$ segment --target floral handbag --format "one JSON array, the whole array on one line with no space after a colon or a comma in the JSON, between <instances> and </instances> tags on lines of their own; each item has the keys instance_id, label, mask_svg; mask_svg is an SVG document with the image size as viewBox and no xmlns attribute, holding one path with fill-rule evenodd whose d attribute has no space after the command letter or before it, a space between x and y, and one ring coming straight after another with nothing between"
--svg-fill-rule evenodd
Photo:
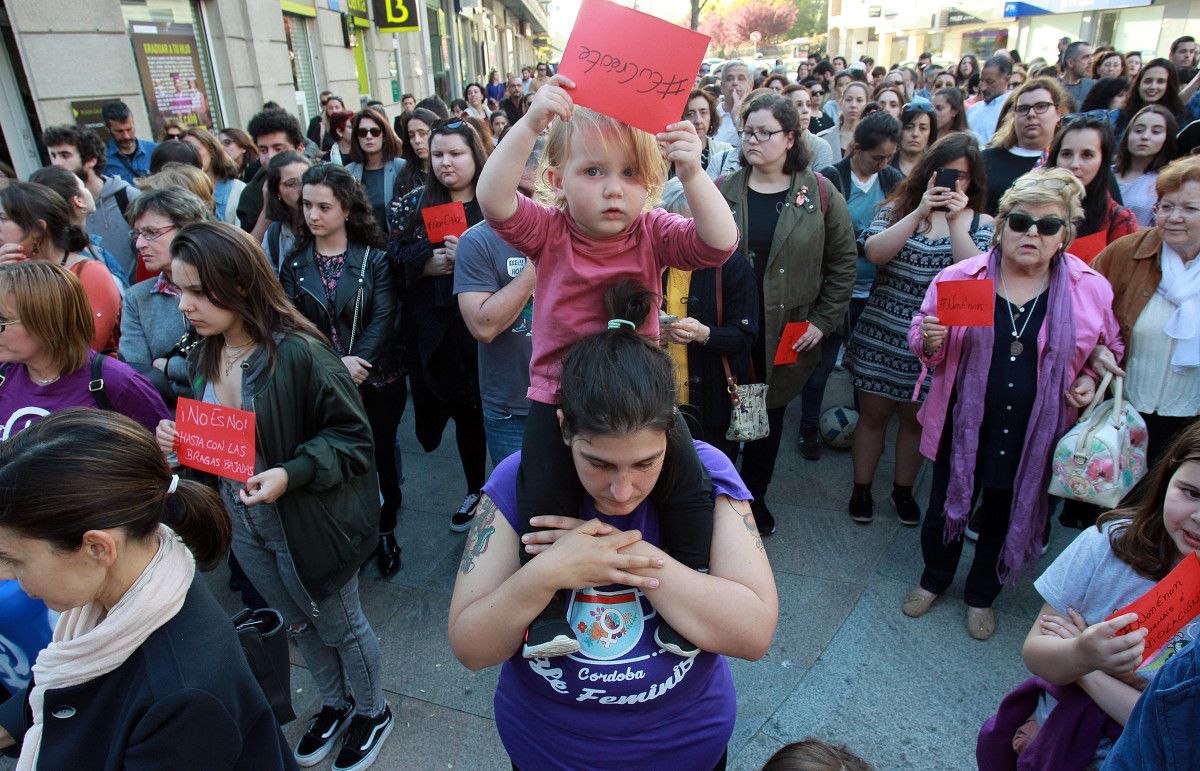
<instances>
[{"instance_id":1,"label":"floral handbag","mask_svg":"<svg viewBox=\"0 0 1200 771\"><path fill-rule=\"evenodd\" d=\"M769 435L769 427L766 404L767 384L759 383L739 385L731 372L728 357L721 356L731 403L730 423L726 435L727 440L741 442L759 440ZM722 268L718 267L716 271L717 327L723 326Z\"/></svg>"},{"instance_id":2,"label":"floral handbag","mask_svg":"<svg viewBox=\"0 0 1200 771\"><path fill-rule=\"evenodd\" d=\"M1106 373L1092 401L1082 414L1078 422L1058 443L1053 456L1049 494L1109 508L1115 508L1147 471L1147 452L1148 438L1146 426L1139 413L1122 398L1123 378ZM1113 398L1102 402L1111 382Z\"/></svg>"}]
</instances>

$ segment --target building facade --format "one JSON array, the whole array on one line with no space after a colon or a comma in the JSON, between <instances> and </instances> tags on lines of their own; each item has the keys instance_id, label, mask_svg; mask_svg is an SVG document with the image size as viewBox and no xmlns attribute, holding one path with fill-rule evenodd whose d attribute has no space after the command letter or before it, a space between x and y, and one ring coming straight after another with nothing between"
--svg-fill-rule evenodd
<instances>
[{"instance_id":1,"label":"building facade","mask_svg":"<svg viewBox=\"0 0 1200 771\"><path fill-rule=\"evenodd\" d=\"M304 125L319 109L319 92L331 90L353 110L370 98L383 102L390 117L398 114L401 94L460 98L465 83L484 82L491 69L515 73L538 60L535 44L544 41L549 21L541 0L72 0L66 13L63 4L34 0L0 0L0 122L5 148L1 155L23 178L45 162L39 138L44 126L68 123L96 126L103 102L122 98L133 110L141 138L156 138L164 121L171 118L204 127L243 126L269 100L296 114Z\"/></svg>"}]
</instances>

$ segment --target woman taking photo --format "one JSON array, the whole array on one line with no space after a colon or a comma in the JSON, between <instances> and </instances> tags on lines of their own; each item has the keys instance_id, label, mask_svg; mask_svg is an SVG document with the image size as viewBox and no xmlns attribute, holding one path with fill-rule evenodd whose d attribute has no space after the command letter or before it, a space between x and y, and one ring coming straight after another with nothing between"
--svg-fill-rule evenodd
<instances>
[{"instance_id":1,"label":"woman taking photo","mask_svg":"<svg viewBox=\"0 0 1200 771\"><path fill-rule=\"evenodd\" d=\"M1137 74L1133 79L1129 95L1123 108L1111 111L1109 116L1114 128L1114 133L1119 137L1123 135L1131 120L1141 109L1150 104L1159 104L1173 115L1181 125L1186 125L1184 104L1180 97L1180 86L1175 68L1167 59L1157 58L1149 61Z\"/></svg>"},{"instance_id":2,"label":"woman taking photo","mask_svg":"<svg viewBox=\"0 0 1200 771\"><path fill-rule=\"evenodd\" d=\"M1117 151L1114 167L1124 205L1134 214L1141 228L1154 226L1153 206L1157 203L1158 196L1155 185L1159 171L1178 156L1177 134L1178 126L1174 117L1161 105L1149 105L1136 114Z\"/></svg>"},{"instance_id":3,"label":"woman taking photo","mask_svg":"<svg viewBox=\"0 0 1200 771\"><path fill-rule=\"evenodd\" d=\"M391 266L383 250L384 245L364 193L347 170L332 164L321 164L304 173L301 203L305 225L293 250L285 260L279 275L285 293L294 306L325 335L358 386L373 436L375 459L383 500L379 515L379 547L377 558L381 574L388 578L400 569L400 550L394 533L402 500L397 467L396 434L407 399L407 390L401 370L397 332L397 296Z\"/></svg>"},{"instance_id":4,"label":"woman taking photo","mask_svg":"<svg viewBox=\"0 0 1200 771\"><path fill-rule=\"evenodd\" d=\"M229 127L221 129L219 136L222 147L238 169L238 178L248 184L261 167L256 146L252 138L244 130L237 128Z\"/></svg>"},{"instance_id":5,"label":"woman taking photo","mask_svg":"<svg viewBox=\"0 0 1200 771\"><path fill-rule=\"evenodd\" d=\"M1200 337L1189 319L1200 299L1200 287L1196 280L1195 259L1200 250L1200 156L1186 156L1164 167L1156 178L1157 201L1154 226L1123 238L1109 245L1096 259L1093 267L1110 281L1114 289L1113 309L1120 324L1121 338L1127 342L1124 370L1126 374L1124 396L1146 421L1149 443L1146 462L1152 466L1183 428L1200 413ZM1095 362L1097 370L1123 374L1117 364L1121 356L1100 351Z\"/></svg>"},{"instance_id":6,"label":"woman taking photo","mask_svg":"<svg viewBox=\"0 0 1200 771\"><path fill-rule=\"evenodd\" d=\"M153 384L169 405L173 406L178 396L192 397L186 350L191 345L187 325L178 308L179 288L172 282L170 245L179 229L189 224L210 219L210 215L197 197L186 190L170 188L145 191L131 202L127 214L132 222L139 261L152 276L138 283L127 293L123 310L120 352L124 360Z\"/></svg>"},{"instance_id":7,"label":"woman taking photo","mask_svg":"<svg viewBox=\"0 0 1200 771\"><path fill-rule=\"evenodd\" d=\"M454 421L459 456L468 491L459 509L451 516L451 531L466 532L485 480L486 446L478 379L477 344L466 325L453 292L453 276L458 237L448 236L443 242L431 243L426 234L421 209L456 201L463 203L469 226L483 221L475 190L487 153L473 127L458 119L435 124L429 140L431 173L424 187L394 201L392 208L393 235L388 244L388 257L392 260L403 300L401 325L414 406L417 438L428 453L439 446L447 421Z\"/></svg>"},{"instance_id":8,"label":"woman taking photo","mask_svg":"<svg viewBox=\"0 0 1200 771\"><path fill-rule=\"evenodd\" d=\"M323 704L294 750L295 761L307 767L322 761L344 734L333 769L366 768L377 755L394 722L383 694L378 640L361 610L356 573L377 545L378 495L370 428L357 391L344 365L321 338L321 333L291 306L257 243L239 229L223 223L197 223L182 228L171 245L173 278L181 291L179 307L203 339L188 359L199 400L255 412L257 468L245 484L220 477L219 490L233 524L233 550L242 568L272 608L279 610L319 689ZM156 433L163 454L174 451L175 422L162 420Z\"/></svg>"},{"instance_id":9,"label":"woman taking photo","mask_svg":"<svg viewBox=\"0 0 1200 771\"><path fill-rule=\"evenodd\" d=\"M927 368L935 368L929 393L918 415L922 425L921 454L934 462L932 489L921 534L924 569L919 585L906 595L901 610L910 617L920 617L952 583L962 551L964 529L978 497L982 501L975 515L979 537L965 589L967 631L972 638L985 641L994 633L996 621L991 606L1003 586L1040 555L1048 512L1047 488L1053 449L1081 407L1093 399L1097 381L1085 364L1098 343L1109 343L1122 353L1116 319L1111 310L1112 289L1104 277L1064 250L1073 237L1073 223L1082 217L1083 185L1064 169L1035 169L1016 182L1001 200L993 249L942 270L934 280L908 331L909 346ZM936 317L938 281L963 279L994 280L996 294L993 327L946 327Z\"/></svg>"},{"instance_id":10,"label":"woman taking photo","mask_svg":"<svg viewBox=\"0 0 1200 771\"><path fill-rule=\"evenodd\" d=\"M229 548L230 522L216 495L202 484L174 477L150 435L133 420L104 411L70 410L48 418L0 447L0 579L14 579L61 614L52 644L37 657L36 682L0 707L0 749L20 747L17 768L133 767L290 769L294 766L272 710L247 663L227 614L215 600L196 566L214 563Z\"/></svg>"},{"instance_id":11,"label":"woman taking photo","mask_svg":"<svg viewBox=\"0 0 1200 771\"><path fill-rule=\"evenodd\" d=\"M449 640L456 657L472 671L503 664L494 702L499 735L515 768L562 768L564 759L594 756L596 725L623 739L605 750L606 764L628 768L724 769L738 702L725 656L756 660L766 654L778 619L778 598L771 570L747 502L749 495L727 458L702 442L695 446L713 482L711 573L688 569L659 548L660 518L648 494L667 465L668 433L675 421L674 375L669 358L634 331L616 324L573 345L563 362L561 423L584 493L577 516L542 516L534 519L545 528L528 539L525 549L536 556L521 566L516 492L520 453L509 457L491 475L464 550L449 613ZM571 627L582 646L575 655L529 661L520 655L526 627L553 595L564 588L572 593ZM605 300L613 316L640 325L653 309L654 295L625 282L609 290ZM655 635L665 620L703 649L692 659L656 655ZM738 607L739 624L723 624L709 610L721 607ZM620 627L596 621L602 614Z\"/></svg>"},{"instance_id":12,"label":"woman taking photo","mask_svg":"<svg viewBox=\"0 0 1200 771\"><path fill-rule=\"evenodd\" d=\"M907 177L920 163L929 147L937 141L938 131L934 118L934 109L932 103L920 97L915 97L912 101L905 105L899 116L901 127L901 138L896 153L893 157L891 165Z\"/></svg>"},{"instance_id":13,"label":"woman taking photo","mask_svg":"<svg viewBox=\"0 0 1200 771\"><path fill-rule=\"evenodd\" d=\"M392 203L393 207L398 198L425 186L429 154L429 141L431 128L439 122L438 116L430 110L419 107L403 116L403 140L402 156L405 162L396 177Z\"/></svg>"},{"instance_id":14,"label":"woman taking photo","mask_svg":"<svg viewBox=\"0 0 1200 771\"><path fill-rule=\"evenodd\" d=\"M858 81L851 81L845 87L838 102L840 112L837 124L817 135L829 143L836 162L846 156L853 142L854 131L860 121L869 98L869 92L866 84Z\"/></svg>"},{"instance_id":15,"label":"woman taking photo","mask_svg":"<svg viewBox=\"0 0 1200 771\"><path fill-rule=\"evenodd\" d=\"M68 269L78 277L82 284L91 308L92 333L89 338L92 350L106 351L116 349L120 331L121 293L110 272L101 262L91 259L83 253L90 243L84 231L73 223L70 209L66 201L51 189L39 184L16 182L0 190L0 264L30 260L53 262Z\"/></svg>"},{"instance_id":16,"label":"woman taking photo","mask_svg":"<svg viewBox=\"0 0 1200 771\"><path fill-rule=\"evenodd\" d=\"M954 87L936 89L932 100L938 135L943 136L955 131L964 132L969 130L966 121L966 112L961 91Z\"/></svg>"},{"instance_id":17,"label":"woman taking photo","mask_svg":"<svg viewBox=\"0 0 1200 771\"><path fill-rule=\"evenodd\" d=\"M303 218L300 208L303 175L312 167L312 162L302 154L292 151L287 151L274 156L268 164L266 182L265 215L271 222L264 235L262 245L269 262L278 271L295 246L297 237L295 227Z\"/></svg>"},{"instance_id":18,"label":"woman taking photo","mask_svg":"<svg viewBox=\"0 0 1200 771\"><path fill-rule=\"evenodd\" d=\"M832 150L827 142L813 133L811 129L815 115L820 112L818 108L814 106L814 98L811 91L806 85L792 84L783 90L783 94L790 98L800 117L801 134L809 152L811 169L820 169L835 162Z\"/></svg>"},{"instance_id":19,"label":"woman taking photo","mask_svg":"<svg viewBox=\"0 0 1200 771\"><path fill-rule=\"evenodd\" d=\"M110 410L129 416L150 431L169 413L155 388L125 363L89 350L92 322L90 305L79 281L69 270L42 260L0 265L0 443L48 415L74 406Z\"/></svg>"},{"instance_id":20,"label":"woman taking photo","mask_svg":"<svg viewBox=\"0 0 1200 771\"><path fill-rule=\"evenodd\" d=\"M397 177L407 162L401 157L401 143L394 133L390 124L379 110L368 107L356 114L350 124L352 142L349 160L345 167L365 189L373 211L376 224L382 234L386 234L386 217L387 209L392 200Z\"/></svg>"},{"instance_id":21,"label":"woman taking photo","mask_svg":"<svg viewBox=\"0 0 1200 771\"><path fill-rule=\"evenodd\" d=\"M835 333L842 323L854 281L856 253L854 230L844 197L826 181L819 182L808 163L807 150L799 136L800 118L789 98L772 94L756 97L743 107L741 158L742 168L719 186L733 212L741 237L739 249L753 264L761 301L758 313L759 335L752 350L753 373L768 385L767 410L770 432L766 438L745 443L742 454L743 475L754 500L752 505L760 532L769 534L775 530L774 518L765 503L780 445L784 413L788 404L799 394L820 361L822 339ZM809 327L793 346L798 355L796 362L774 366L774 356L787 322L809 321ZM863 89L849 89L865 96Z\"/></svg>"},{"instance_id":22,"label":"woman taking photo","mask_svg":"<svg viewBox=\"0 0 1200 771\"><path fill-rule=\"evenodd\" d=\"M902 525L919 525L921 511L911 492L922 463L919 451L921 428L916 415L921 402L913 396L927 394L920 361L907 346L908 328L931 282L941 270L987 249L993 235L992 219L982 212L986 190L981 153L972 135L953 133L937 142L913 172L892 192L865 233L865 258L878 267L873 290L846 344L845 362L854 387L859 419L853 438L854 486L848 507L854 522L870 523L875 515L871 489L892 415L899 413L892 500ZM938 187L934 180L941 168L957 171L957 181L953 188Z\"/></svg>"},{"instance_id":23,"label":"woman taking photo","mask_svg":"<svg viewBox=\"0 0 1200 771\"><path fill-rule=\"evenodd\" d=\"M1104 118L1084 115L1070 120L1064 118L1064 125L1056 135L1048 151L1046 166L1063 168L1071 172L1084 187L1083 221L1076 223L1075 239L1066 246L1067 251L1088 263L1108 244L1138 229L1137 221L1130 210L1116 203L1109 192L1113 186L1111 175L1113 141L1110 126Z\"/></svg>"}]
</instances>

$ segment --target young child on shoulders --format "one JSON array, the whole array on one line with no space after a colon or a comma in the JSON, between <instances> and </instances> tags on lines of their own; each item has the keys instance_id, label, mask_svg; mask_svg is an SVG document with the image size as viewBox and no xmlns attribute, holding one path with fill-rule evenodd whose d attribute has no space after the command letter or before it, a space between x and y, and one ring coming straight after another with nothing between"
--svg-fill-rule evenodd
<instances>
[{"instance_id":1,"label":"young child on shoulders","mask_svg":"<svg viewBox=\"0 0 1200 771\"><path fill-rule=\"evenodd\" d=\"M691 123L681 120L655 136L572 103L572 81L557 75L538 90L527 113L511 127L486 164L476 190L482 212L499 235L532 260L537 268L529 397L532 405L526 422L518 484L518 505L525 535L537 529L527 524L534 515L576 515L582 493L569 451L562 438L557 409L562 358L573 343L610 323L603 301L606 288L626 278L661 293L661 275L668 266L689 270L722 265L738 244L737 228L727 204L701 165L702 144ZM692 569L707 570L712 526L711 485L681 418L671 434L673 469L662 475L652 494L663 528L663 548ZM572 653L580 648L558 597L530 625L523 654L531 659ZM526 160L537 138L549 128L543 175L557 205L540 205L516 191ZM664 182L668 164L673 162L696 217L693 221L652 208ZM694 656L699 650L665 624L660 627L660 646L677 655ZM615 320L656 341L659 333L656 313L643 322ZM532 557L522 549L522 564Z\"/></svg>"}]
</instances>

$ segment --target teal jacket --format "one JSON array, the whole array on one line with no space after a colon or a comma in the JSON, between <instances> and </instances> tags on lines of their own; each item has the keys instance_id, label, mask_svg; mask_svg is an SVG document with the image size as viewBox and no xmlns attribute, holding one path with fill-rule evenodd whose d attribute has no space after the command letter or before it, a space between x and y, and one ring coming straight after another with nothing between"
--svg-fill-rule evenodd
<instances>
[{"instance_id":1,"label":"teal jacket","mask_svg":"<svg viewBox=\"0 0 1200 771\"><path fill-rule=\"evenodd\" d=\"M325 342L300 333L278 334L275 366L269 369L266 352L261 348L247 360L243 374L243 406L256 414L256 451L267 467L281 467L288 472L288 490L276 503L289 552L301 581L314 604L341 590L377 546L379 497L371 431L358 391L344 365ZM196 395L204 394L205 379L197 370L199 355L190 357Z\"/></svg>"}]
</instances>

